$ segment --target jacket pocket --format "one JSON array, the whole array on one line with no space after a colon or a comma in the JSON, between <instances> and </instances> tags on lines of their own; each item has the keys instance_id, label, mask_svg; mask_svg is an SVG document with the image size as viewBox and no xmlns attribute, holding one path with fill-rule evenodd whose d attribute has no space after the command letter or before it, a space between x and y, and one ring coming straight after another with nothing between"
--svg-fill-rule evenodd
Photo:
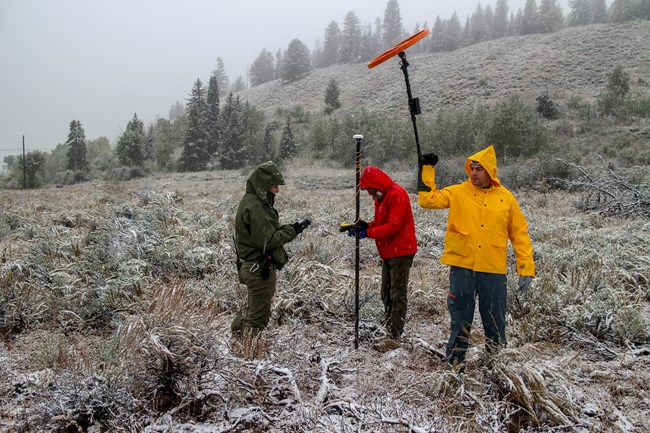
<instances>
[{"instance_id":1,"label":"jacket pocket","mask_svg":"<svg viewBox=\"0 0 650 433\"><path fill-rule=\"evenodd\" d=\"M455 226L450 226L449 230L446 237L445 246L445 252L452 254L458 255L462 257L467 257L471 254L471 250L468 244L469 237L469 233L463 233L457 230Z\"/></svg>"}]
</instances>

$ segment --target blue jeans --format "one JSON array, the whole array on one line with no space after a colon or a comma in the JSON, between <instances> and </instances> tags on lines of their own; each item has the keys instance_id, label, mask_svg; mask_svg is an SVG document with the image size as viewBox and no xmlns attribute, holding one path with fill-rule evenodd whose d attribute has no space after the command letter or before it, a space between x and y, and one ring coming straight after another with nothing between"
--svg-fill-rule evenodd
<instances>
[{"instance_id":1,"label":"blue jeans","mask_svg":"<svg viewBox=\"0 0 650 433\"><path fill-rule=\"evenodd\" d=\"M485 333L487 350L491 352L506 346L505 325L506 301L506 275L477 272L468 269L452 266L450 270L450 286L447 301L451 322L451 331L446 352L447 358L450 364L459 364L463 362L468 346L468 339L471 331L475 307L475 302L477 295L479 302L479 310Z\"/></svg>"}]
</instances>

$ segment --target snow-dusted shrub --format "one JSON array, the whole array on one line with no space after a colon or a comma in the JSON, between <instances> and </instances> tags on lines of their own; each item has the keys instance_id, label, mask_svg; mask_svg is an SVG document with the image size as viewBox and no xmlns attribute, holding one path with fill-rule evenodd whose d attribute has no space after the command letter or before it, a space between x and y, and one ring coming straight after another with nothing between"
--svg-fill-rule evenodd
<instances>
[{"instance_id":1,"label":"snow-dusted shrub","mask_svg":"<svg viewBox=\"0 0 650 433\"><path fill-rule=\"evenodd\" d=\"M36 427L45 431L87 431L90 426L100 427L107 431L129 431L139 425L133 416L137 411L137 401L133 399L128 390L128 384L121 372L110 369L100 373L88 371L66 371L48 376L49 380L44 382L26 411L25 418L28 420L25 427Z\"/></svg>"},{"instance_id":2,"label":"snow-dusted shrub","mask_svg":"<svg viewBox=\"0 0 650 433\"><path fill-rule=\"evenodd\" d=\"M165 411L187 398L193 398L205 374L213 369L216 358L217 341L223 331L223 318L221 309L212 296L188 291L182 283L172 284L162 282L147 295L141 313L126 317L116 335L122 358L128 369L133 381L131 392L139 398L147 400L154 410Z\"/></svg>"}]
</instances>

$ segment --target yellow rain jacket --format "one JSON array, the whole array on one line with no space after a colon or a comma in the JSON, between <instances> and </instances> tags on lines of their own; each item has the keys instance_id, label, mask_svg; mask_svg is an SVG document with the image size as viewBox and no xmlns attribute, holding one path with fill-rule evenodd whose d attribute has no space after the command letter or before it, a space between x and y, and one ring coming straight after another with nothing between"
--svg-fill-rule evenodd
<instances>
[{"instance_id":1,"label":"yellow rain jacket","mask_svg":"<svg viewBox=\"0 0 650 433\"><path fill-rule=\"evenodd\" d=\"M490 175L491 186L485 189L473 185L470 179L462 183L437 190L435 182L435 170L433 166L423 165L422 180L432 191L418 193L418 203L423 208L441 209L449 208L448 222L443 255L440 260L442 264L460 267L486 273L506 274L507 243L509 238L515 251L518 275L535 277L535 268L531 242L528 232L528 224L514 196L508 189L501 185L497 177L497 168L496 153L492 145L467 158L464 170L470 175L470 161L478 161Z\"/></svg>"}]
</instances>

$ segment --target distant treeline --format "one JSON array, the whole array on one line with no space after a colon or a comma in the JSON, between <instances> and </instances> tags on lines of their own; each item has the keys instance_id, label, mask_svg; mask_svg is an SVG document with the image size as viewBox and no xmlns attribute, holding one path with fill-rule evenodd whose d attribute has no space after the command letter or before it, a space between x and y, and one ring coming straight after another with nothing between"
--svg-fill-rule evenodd
<instances>
[{"instance_id":1,"label":"distant treeline","mask_svg":"<svg viewBox=\"0 0 650 433\"><path fill-rule=\"evenodd\" d=\"M496 0L495 6L478 4L474 12L466 17L463 25L459 16L455 12L447 19L436 16L433 24L425 22L416 24L411 33L403 27L398 0L388 0L383 19L377 18L374 24L362 23L353 11L348 12L341 26L337 21L332 21L325 29L322 40L311 53L298 39L293 41L285 51L278 50L275 56L264 48L249 68L249 83L253 87L275 79L290 81L297 79L311 68L322 68L337 64L366 62L408 36L428 27L432 31L428 37L409 49L413 52L433 52L450 51L485 41L518 35L555 32L569 26L579 26L598 23L617 23L639 19L650 19L650 0L614 0L608 9L605 0L569 0L570 11L566 16L556 0L527 1L523 10L511 11L506 0ZM235 91L241 90L243 79L239 77ZM295 67L298 57L302 66Z\"/></svg>"},{"instance_id":2,"label":"distant treeline","mask_svg":"<svg viewBox=\"0 0 650 433\"><path fill-rule=\"evenodd\" d=\"M95 179L125 180L156 172L239 169L268 160L283 162L298 157L346 166L352 166L354 156L349 150L350 137L361 129L367 134L365 157L375 164L414 160L413 135L411 122L376 113L363 112L351 114L335 113L340 106L338 83L331 79L324 96L324 110L318 113L309 111L298 105L278 110L270 116L232 92L221 102L222 90L228 83L223 62L219 59L206 87L199 78L193 85L185 106L178 102L173 105L167 119L160 118L146 127L135 113L114 147L105 136L88 141L80 120L71 120L68 139L50 152L30 151L25 157L12 155L3 158L7 174L0 181L0 186L12 188L33 188L49 184L68 184ZM576 95L563 107L559 107L548 93L540 94L535 101L525 101L516 96L490 107L479 106L467 111L441 111L433 121L420 124L420 135L422 143L436 143L436 150L448 156L464 155L487 143L499 143L500 158L567 152L565 137L573 137L577 128L586 136L601 121L623 124L650 116L650 100L642 95L629 95L629 77L622 67L615 67L596 103L586 102ZM508 11L507 1L498 0L496 8L478 6L460 33L464 44L520 32L551 31L569 23L575 25L648 16L650 0L615 0L607 10L604 0L578 0L570 2L572 10L566 20L554 0L543 0L538 9L534 0L529 0L524 10L503 20ZM360 43L358 51L350 50L346 36L354 28L361 30L350 11L340 37L326 37L324 45L309 59L309 50L297 39L281 57L286 80L297 79L309 69L311 61L323 66L330 62L357 61L380 51ZM404 36L397 0L389 0L383 24L378 22L374 31L367 27L357 42L373 40L377 47L389 46ZM650 164L650 152L635 134L625 134L617 144L619 157L627 164ZM446 21L437 19L431 36L425 44L416 44L413 48L432 50L450 49L448 33L453 18ZM561 120L554 130L549 130L548 120ZM336 34L334 21L325 34ZM356 58L343 58L344 53L356 53Z\"/></svg>"},{"instance_id":3,"label":"distant treeline","mask_svg":"<svg viewBox=\"0 0 650 433\"><path fill-rule=\"evenodd\" d=\"M135 113L113 149L105 137L87 141L80 120L71 120L68 140L50 152L32 151L22 156L8 156L3 160L10 174L0 181L5 188L34 188L49 184L69 184L93 179L126 180L157 172L181 171L190 172L224 169L239 169L270 160L284 163L295 158L302 158L315 164L352 167L355 159L350 145L351 136L361 129L366 133L364 162L381 165L404 162L416 163L412 127L409 121L396 119L386 115L362 111L351 114L331 114L339 105L336 81L332 80L324 99L327 108L319 113L310 112L299 106L279 110L270 118L254 106L231 94L220 104L217 80L213 75L207 87L199 80L194 83L187 106L181 115L174 106L169 119L160 119L146 128ZM420 124L419 132L422 143L435 143L435 150L447 158L467 155L488 144L498 143L497 150L500 160L506 163L515 158L552 158L574 152L567 143L576 139L576 133L587 142L605 127L623 127L650 116L650 98L630 92L630 76L621 66L614 68L595 103L586 102L577 95L561 107L545 91L533 101L526 101L517 96L498 102L493 106L478 106L469 110L440 111L434 119ZM589 143L589 153L599 152L615 157L628 166L650 164L650 151L642 134L625 133L600 149ZM518 181L521 186L529 186L550 174L528 170ZM553 168L545 162L544 171Z\"/></svg>"}]
</instances>

